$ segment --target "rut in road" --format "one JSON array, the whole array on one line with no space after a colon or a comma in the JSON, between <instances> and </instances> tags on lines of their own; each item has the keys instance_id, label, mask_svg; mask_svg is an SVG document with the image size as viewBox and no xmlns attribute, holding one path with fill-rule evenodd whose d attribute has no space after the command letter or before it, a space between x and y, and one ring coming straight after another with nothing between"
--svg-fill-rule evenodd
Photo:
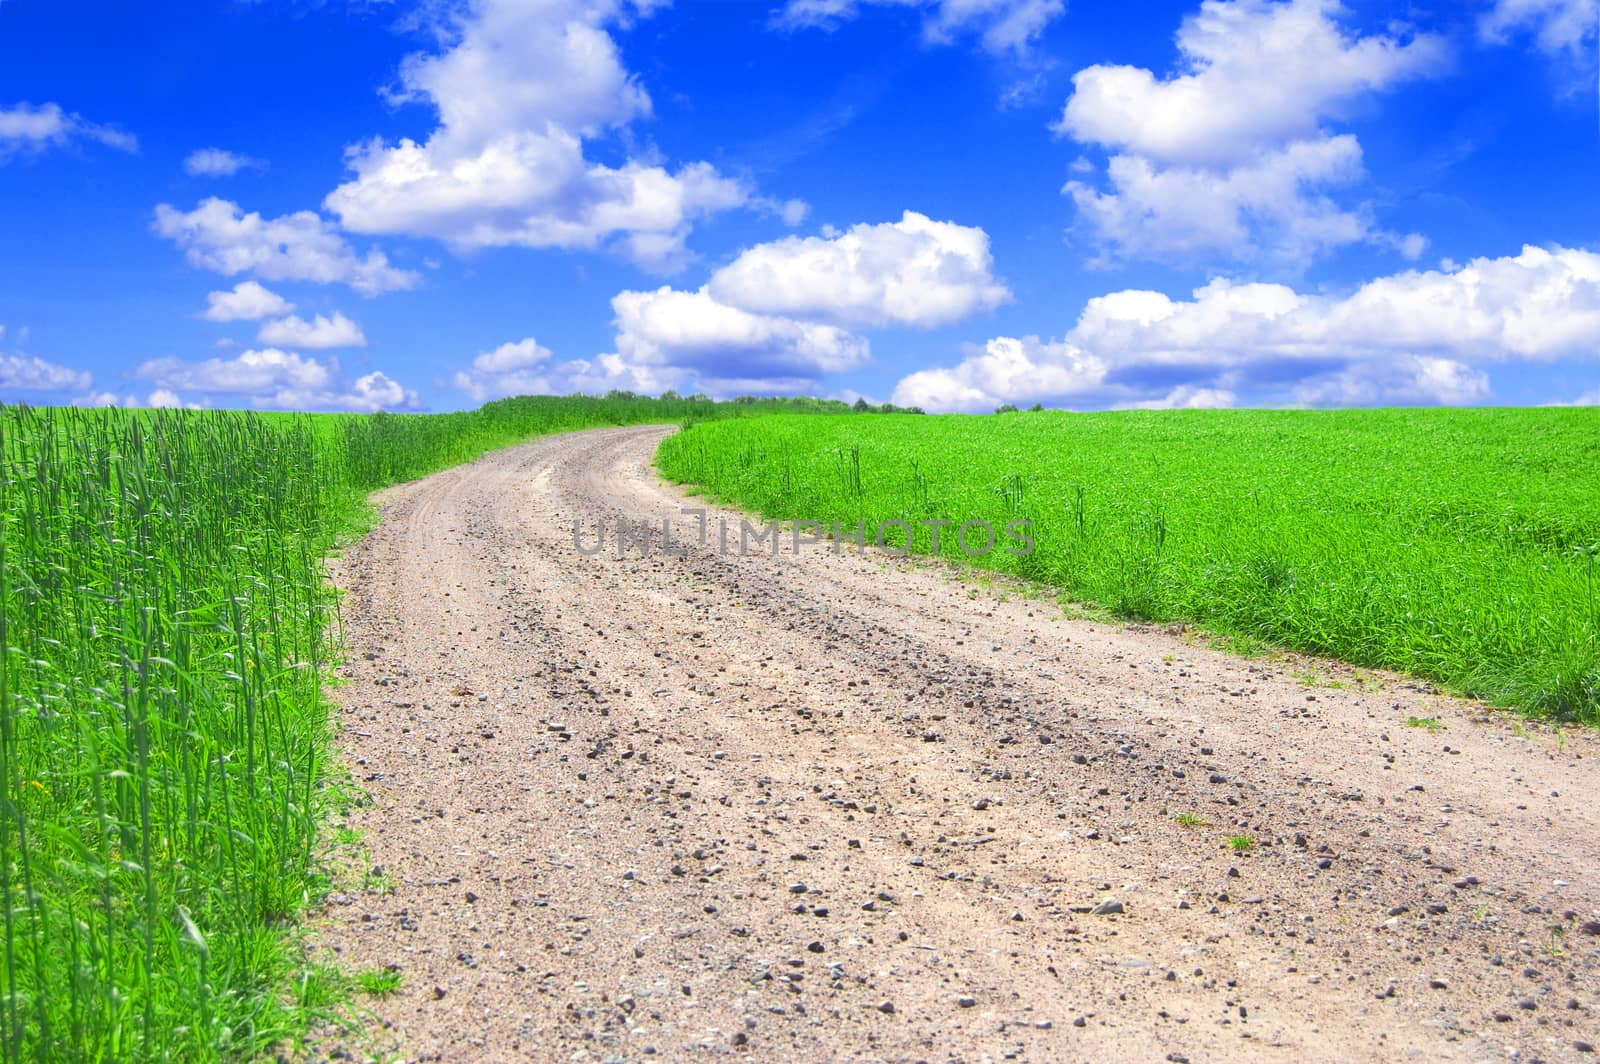
<instances>
[{"instance_id":1,"label":"rut in road","mask_svg":"<svg viewBox=\"0 0 1600 1064\"><path fill-rule=\"evenodd\" d=\"M1068 620L1051 600L976 588L943 565L784 542L781 556L730 556L696 542L684 494L659 483L649 464L665 427L552 436L382 494L383 523L334 567L348 593L341 746L372 801L352 817L393 889L337 895L319 937L349 971L396 965L406 977L400 994L370 1003L376 1021L344 1050L417 1059L641 1060L724 1055L758 1060L1369 1059L1581 1059L1600 1038L1600 745L1591 734L1520 733L1510 718L1397 679L1372 679L1328 663L1264 663L1223 656L1177 634ZM573 529L671 519L682 554L578 550ZM1439 719L1440 732L1404 726L1409 717ZM1227 848L1230 835L1256 840L1246 854Z\"/></svg>"}]
</instances>

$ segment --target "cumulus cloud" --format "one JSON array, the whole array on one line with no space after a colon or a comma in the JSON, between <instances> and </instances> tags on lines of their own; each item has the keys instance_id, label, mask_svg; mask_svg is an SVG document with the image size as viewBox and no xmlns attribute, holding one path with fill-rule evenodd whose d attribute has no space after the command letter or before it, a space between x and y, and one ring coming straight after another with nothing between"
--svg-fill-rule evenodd
<instances>
[{"instance_id":1,"label":"cumulus cloud","mask_svg":"<svg viewBox=\"0 0 1600 1064\"><path fill-rule=\"evenodd\" d=\"M417 409L421 404L416 392L403 386L382 372L375 371L357 378L349 390L333 397L322 404L364 413L371 413L388 410Z\"/></svg>"},{"instance_id":2,"label":"cumulus cloud","mask_svg":"<svg viewBox=\"0 0 1600 1064\"><path fill-rule=\"evenodd\" d=\"M1296 386L1293 393L1297 402L1311 406L1422 405L1466 405L1486 400L1492 394L1488 375L1483 371L1448 358L1402 355L1389 361L1351 366L1337 372L1310 379Z\"/></svg>"},{"instance_id":3,"label":"cumulus cloud","mask_svg":"<svg viewBox=\"0 0 1600 1064\"><path fill-rule=\"evenodd\" d=\"M134 376L169 390L236 395L257 395L280 389L307 391L326 389L337 376L337 364L273 348L248 350L233 358L214 358L197 362L189 362L170 357L145 361L132 372Z\"/></svg>"},{"instance_id":4,"label":"cumulus cloud","mask_svg":"<svg viewBox=\"0 0 1600 1064\"><path fill-rule=\"evenodd\" d=\"M367 295L414 287L421 281L420 274L391 266L383 252L373 249L361 257L330 223L312 211L301 211L267 220L259 212L245 212L233 202L213 197L201 201L193 211L184 212L164 203L156 208L154 231L184 249L189 264L228 276L250 272L268 280L301 280L322 283L343 283Z\"/></svg>"},{"instance_id":5,"label":"cumulus cloud","mask_svg":"<svg viewBox=\"0 0 1600 1064\"><path fill-rule=\"evenodd\" d=\"M650 114L650 97L624 65L607 27L648 11L655 4L617 0L470 0L447 16L442 51L410 55L401 65L395 101L427 103L438 112L439 125L425 140L369 141L349 149L348 163L355 176L328 195L325 204L351 232L432 236L460 250L497 246L552 248L610 248L644 266L668 272L687 261L686 237L695 219L751 202L753 192L741 181L721 175L707 162L690 163L674 171L647 159L627 158L615 166L594 162L585 156L585 142Z\"/></svg>"},{"instance_id":6,"label":"cumulus cloud","mask_svg":"<svg viewBox=\"0 0 1600 1064\"><path fill-rule=\"evenodd\" d=\"M926 328L950 324L1010 300L1010 291L993 274L988 235L980 228L935 221L919 213L907 210L899 222L857 225L834 236L793 237L752 247L712 276L706 291L718 302L758 314L779 315L857 328L895 325Z\"/></svg>"},{"instance_id":7,"label":"cumulus cloud","mask_svg":"<svg viewBox=\"0 0 1600 1064\"><path fill-rule=\"evenodd\" d=\"M549 377L543 372L552 361L552 352L530 337L516 342L508 342L493 350L476 356L469 369L455 373L452 382L454 387L478 402L515 395L549 393Z\"/></svg>"},{"instance_id":8,"label":"cumulus cloud","mask_svg":"<svg viewBox=\"0 0 1600 1064\"><path fill-rule=\"evenodd\" d=\"M210 292L207 297L207 309L200 314L203 319L218 322L227 322L243 320L256 320L288 314L295 305L255 281L245 281L236 285L232 290Z\"/></svg>"},{"instance_id":9,"label":"cumulus cloud","mask_svg":"<svg viewBox=\"0 0 1600 1064\"><path fill-rule=\"evenodd\" d=\"M982 410L1001 402L1074 401L1089 405L1130 405L1177 396L1175 389L1188 388L1187 397L1255 390L1309 405L1468 403L1488 399L1491 387L1483 366L1510 361L1549 362L1600 357L1600 254L1577 249L1525 247L1519 254L1426 271L1410 271L1372 280L1344 297L1305 293L1284 285L1214 280L1183 301L1152 291L1124 290L1091 299L1063 340L1046 343L1035 338L994 340L953 367L921 371L900 381L892 401L934 409Z\"/></svg>"},{"instance_id":10,"label":"cumulus cloud","mask_svg":"<svg viewBox=\"0 0 1600 1064\"><path fill-rule=\"evenodd\" d=\"M781 239L748 248L695 291L665 286L649 291L625 291L614 297L615 351L587 363L547 363L549 353L530 341L479 357L472 369L456 375L456 386L474 397L532 390L531 381L562 382L574 371L585 381L637 381L610 385L648 391L670 386L724 395L748 392L795 393L813 390L821 377L858 368L870 360L870 346L859 330L888 327L932 328L951 324L1009 301L1011 293L994 274L987 234L979 228L938 221L908 210L897 223L860 224L841 232L826 228L820 236ZM519 360L517 366L497 369L486 362L507 357Z\"/></svg>"},{"instance_id":11,"label":"cumulus cloud","mask_svg":"<svg viewBox=\"0 0 1600 1064\"><path fill-rule=\"evenodd\" d=\"M1108 192L1079 181L1069 182L1064 189L1103 245L1128 258L1200 260L1218 251L1242 259L1253 259L1261 247L1282 260L1304 264L1322 251L1365 240L1375 227L1367 207L1347 209L1313 188L1354 184L1364 176L1360 146L1354 136L1344 135L1294 143L1235 168L1219 171L1181 167L1164 167L1136 155L1115 155L1108 165Z\"/></svg>"},{"instance_id":12,"label":"cumulus cloud","mask_svg":"<svg viewBox=\"0 0 1600 1064\"><path fill-rule=\"evenodd\" d=\"M684 371L671 367L634 366L612 352L592 359L556 360L549 349L529 337L478 355L467 370L457 371L452 378L452 386L478 402L518 395L602 394L616 389L653 394L688 383L690 376Z\"/></svg>"},{"instance_id":13,"label":"cumulus cloud","mask_svg":"<svg viewBox=\"0 0 1600 1064\"><path fill-rule=\"evenodd\" d=\"M331 319L319 314L310 322L294 315L268 321L259 330L257 338L260 343L307 349L320 349L362 347L366 345L366 339L359 325L336 311Z\"/></svg>"},{"instance_id":14,"label":"cumulus cloud","mask_svg":"<svg viewBox=\"0 0 1600 1064\"><path fill-rule=\"evenodd\" d=\"M274 348L244 351L236 357L188 361L170 357L144 361L133 370L132 377L151 383L155 390L151 396L169 396L177 403L182 395L199 393L206 405L236 403L259 409L370 412L419 408L418 394L375 370L347 384L336 359L317 359Z\"/></svg>"},{"instance_id":15,"label":"cumulus cloud","mask_svg":"<svg viewBox=\"0 0 1600 1064\"><path fill-rule=\"evenodd\" d=\"M1104 360L1068 341L1046 342L1032 336L1023 338L998 337L987 342L953 368L921 370L902 379L893 390L892 403L935 411L987 412L1004 402L1066 402L1098 391L1110 368Z\"/></svg>"},{"instance_id":16,"label":"cumulus cloud","mask_svg":"<svg viewBox=\"0 0 1600 1064\"><path fill-rule=\"evenodd\" d=\"M183 168L189 176L222 177L232 176L243 170L265 168L265 162L249 156L216 148L203 148L190 153L183 161Z\"/></svg>"},{"instance_id":17,"label":"cumulus cloud","mask_svg":"<svg viewBox=\"0 0 1600 1064\"><path fill-rule=\"evenodd\" d=\"M138 151L136 137L111 127L87 121L77 114L67 112L54 102L36 106L24 102L7 107L0 107L0 163L4 163L13 155L28 154L81 141L90 141L124 152Z\"/></svg>"},{"instance_id":18,"label":"cumulus cloud","mask_svg":"<svg viewBox=\"0 0 1600 1064\"><path fill-rule=\"evenodd\" d=\"M780 316L755 314L719 302L704 289L692 292L663 287L654 291L626 291L611 300L617 327L616 352L627 365L687 369L705 378L769 379L810 379L857 368L867 361L870 351L867 341L836 326Z\"/></svg>"},{"instance_id":19,"label":"cumulus cloud","mask_svg":"<svg viewBox=\"0 0 1600 1064\"><path fill-rule=\"evenodd\" d=\"M85 389L91 385L91 377L89 373L68 368L31 355L12 353L0 353L0 389L11 391L29 391L50 392Z\"/></svg>"},{"instance_id":20,"label":"cumulus cloud","mask_svg":"<svg viewBox=\"0 0 1600 1064\"><path fill-rule=\"evenodd\" d=\"M1065 0L788 0L777 16L778 24L791 28L814 27L830 30L859 15L862 8L875 6L917 9L925 13L923 29L925 37L931 42L945 43L962 36L976 34L985 50L994 53L1024 54L1047 26L1065 11Z\"/></svg>"},{"instance_id":21,"label":"cumulus cloud","mask_svg":"<svg viewBox=\"0 0 1600 1064\"><path fill-rule=\"evenodd\" d=\"M1181 59L1176 73L1161 79L1148 69L1122 65L1093 65L1074 75L1074 89L1055 128L1057 132L1110 150L1107 190L1077 178L1064 186L1084 221L1108 252L1129 258L1198 257L1217 252L1240 260L1268 256L1299 265L1324 249L1362 241L1415 247L1420 237L1401 237L1377 229L1366 206L1340 207L1327 195L1330 189L1354 184L1364 177L1360 147L1355 137L1327 132L1324 123L1343 117L1354 102L1405 81L1439 72L1449 60L1443 41L1431 36L1349 36L1338 24L1340 0L1207 0L1176 34Z\"/></svg>"},{"instance_id":22,"label":"cumulus cloud","mask_svg":"<svg viewBox=\"0 0 1600 1064\"><path fill-rule=\"evenodd\" d=\"M1600 23L1600 4L1595 0L1493 0L1492 6L1480 16L1479 29L1482 38L1492 43L1505 43L1519 34L1529 34L1541 50L1552 55L1561 55L1576 59L1594 47Z\"/></svg>"},{"instance_id":23,"label":"cumulus cloud","mask_svg":"<svg viewBox=\"0 0 1600 1064\"><path fill-rule=\"evenodd\" d=\"M204 409L210 405L206 402L185 401L182 397L167 389L157 389L143 396L132 393L121 395L109 391L89 392L74 399L71 405L79 407L113 407L157 409L161 408Z\"/></svg>"},{"instance_id":24,"label":"cumulus cloud","mask_svg":"<svg viewBox=\"0 0 1600 1064\"><path fill-rule=\"evenodd\" d=\"M1238 395L1226 389L1179 385L1162 397L1115 404L1116 409L1166 410L1176 409L1228 409L1238 405Z\"/></svg>"}]
</instances>

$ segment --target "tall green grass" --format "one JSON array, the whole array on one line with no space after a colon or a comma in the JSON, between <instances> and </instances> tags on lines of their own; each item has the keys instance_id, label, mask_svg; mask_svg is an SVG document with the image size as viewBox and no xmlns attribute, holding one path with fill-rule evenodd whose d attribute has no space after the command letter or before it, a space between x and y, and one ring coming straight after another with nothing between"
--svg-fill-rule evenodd
<instances>
[{"instance_id":1,"label":"tall green grass","mask_svg":"<svg viewBox=\"0 0 1600 1064\"><path fill-rule=\"evenodd\" d=\"M694 419L823 407L769 402L658 401L623 395L607 399L513 399L460 414L340 416L0 407L0 1057L6 1061L217 1060L259 1055L302 1034L313 1012L329 1003L328 982L304 965L293 922L324 885L319 829L333 799L329 761L330 715L322 690L336 603L320 568L324 552L363 521L365 493L543 433L601 425Z\"/></svg>"},{"instance_id":2,"label":"tall green grass","mask_svg":"<svg viewBox=\"0 0 1600 1064\"><path fill-rule=\"evenodd\" d=\"M1132 618L1198 622L1214 630L1427 677L1461 692L1532 711L1600 723L1600 409L1538 410L1018 413L984 417L775 418L698 426L664 442L657 460L666 475L777 518L831 522L943 519L1030 520L1038 549L1024 559L998 552L980 563L1041 581ZM912 547L928 551L932 533L920 529ZM940 551L960 556L948 529Z\"/></svg>"}]
</instances>

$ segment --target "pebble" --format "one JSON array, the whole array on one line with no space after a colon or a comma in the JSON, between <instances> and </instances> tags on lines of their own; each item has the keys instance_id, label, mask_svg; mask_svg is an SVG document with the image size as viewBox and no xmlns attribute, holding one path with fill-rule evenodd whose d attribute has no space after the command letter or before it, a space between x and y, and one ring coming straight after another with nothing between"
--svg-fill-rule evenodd
<instances>
[{"instance_id":1,"label":"pebble","mask_svg":"<svg viewBox=\"0 0 1600 1064\"><path fill-rule=\"evenodd\" d=\"M1123 903L1113 898L1108 898L1096 905L1092 911L1092 915L1102 916L1116 914L1121 914L1125 911Z\"/></svg>"}]
</instances>

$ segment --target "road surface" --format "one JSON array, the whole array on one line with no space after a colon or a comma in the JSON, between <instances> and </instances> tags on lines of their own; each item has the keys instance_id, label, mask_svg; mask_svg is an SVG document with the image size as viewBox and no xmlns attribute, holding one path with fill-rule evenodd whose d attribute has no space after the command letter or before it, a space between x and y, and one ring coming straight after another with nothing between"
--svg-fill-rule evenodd
<instances>
[{"instance_id":1,"label":"road surface","mask_svg":"<svg viewBox=\"0 0 1600 1064\"><path fill-rule=\"evenodd\" d=\"M780 555L737 556L738 514L723 554L714 510L701 545L692 500L654 475L651 456L667 428L627 428L549 437L381 494L382 525L335 564L348 643L339 741L370 803L354 812L382 890L348 890L331 903L319 939L348 970L397 966L405 981L339 1049L428 1060L1394 1060L1585 1059L1600 1033L1600 745L1592 734L1530 726L1405 680L1302 659L1252 661L1215 652L1189 634L1071 620L1055 602L933 564L783 540ZM658 529L651 553L615 549L617 522L650 519ZM660 549L661 520L670 521L676 554Z\"/></svg>"}]
</instances>

